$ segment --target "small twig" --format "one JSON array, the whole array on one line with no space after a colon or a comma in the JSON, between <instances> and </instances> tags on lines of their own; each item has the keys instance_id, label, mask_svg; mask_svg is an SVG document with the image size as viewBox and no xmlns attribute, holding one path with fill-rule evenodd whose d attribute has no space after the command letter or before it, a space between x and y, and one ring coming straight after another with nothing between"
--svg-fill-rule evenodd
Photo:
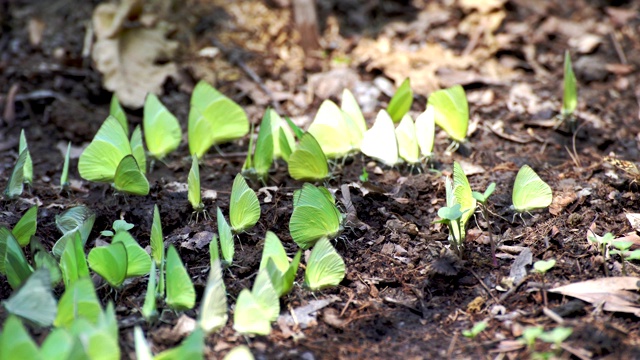
<instances>
[{"instance_id":1,"label":"small twig","mask_svg":"<svg viewBox=\"0 0 640 360\"><path fill-rule=\"evenodd\" d=\"M221 52L225 54L229 62L239 67L251 80L255 82L264 93L270 98L271 104L276 112L283 115L282 109L279 103L275 100L275 96L273 94L266 86L259 76L240 58L240 56L226 48L226 47L216 39L212 39L211 41L215 47L217 47Z\"/></svg>"},{"instance_id":2,"label":"small twig","mask_svg":"<svg viewBox=\"0 0 640 360\"><path fill-rule=\"evenodd\" d=\"M487 292L495 302L497 304L501 303L500 302L500 300L493 295L488 287L484 282L479 276L476 272L471 269L469 269L469 270L475 278L479 281L481 285Z\"/></svg>"},{"instance_id":3,"label":"small twig","mask_svg":"<svg viewBox=\"0 0 640 360\"><path fill-rule=\"evenodd\" d=\"M454 335L450 344L447 351L447 357L448 359L452 359L452 357L456 342L457 342L458 335L457 331Z\"/></svg>"}]
</instances>

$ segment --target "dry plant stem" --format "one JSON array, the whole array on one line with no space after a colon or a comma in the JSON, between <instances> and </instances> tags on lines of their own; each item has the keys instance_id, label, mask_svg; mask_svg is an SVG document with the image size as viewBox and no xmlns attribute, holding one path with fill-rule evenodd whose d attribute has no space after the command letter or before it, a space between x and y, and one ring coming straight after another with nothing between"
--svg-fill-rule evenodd
<instances>
[{"instance_id":1,"label":"dry plant stem","mask_svg":"<svg viewBox=\"0 0 640 360\"><path fill-rule=\"evenodd\" d=\"M482 208L482 212L484 217L487 222L488 232L491 246L492 262L492 263L494 267L498 267L498 265L496 255L496 242L494 241L491 227L491 223L489 217L489 213L486 207L487 206L483 204L481 207Z\"/></svg>"},{"instance_id":2,"label":"dry plant stem","mask_svg":"<svg viewBox=\"0 0 640 360\"><path fill-rule=\"evenodd\" d=\"M542 287L542 291L544 306L546 309L548 306L548 302L546 288L545 277L543 273L541 277Z\"/></svg>"}]
</instances>

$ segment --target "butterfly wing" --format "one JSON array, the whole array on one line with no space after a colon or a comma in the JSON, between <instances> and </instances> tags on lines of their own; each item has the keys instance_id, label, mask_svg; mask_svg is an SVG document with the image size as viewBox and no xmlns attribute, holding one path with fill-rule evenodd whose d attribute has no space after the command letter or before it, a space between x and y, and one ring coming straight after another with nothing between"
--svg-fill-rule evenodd
<instances>
[{"instance_id":1,"label":"butterfly wing","mask_svg":"<svg viewBox=\"0 0 640 360\"><path fill-rule=\"evenodd\" d=\"M327 158L335 158L342 157L348 154L352 149L350 133L348 126L339 107L332 100L325 100L321 105L313 121L307 131L312 134L319 144Z\"/></svg>"},{"instance_id":2,"label":"butterfly wing","mask_svg":"<svg viewBox=\"0 0 640 360\"><path fill-rule=\"evenodd\" d=\"M52 293L50 275L48 270L44 268L40 268L34 271L19 289L7 300L2 303L9 313L16 315L29 321L39 326L44 327L52 325L55 319L57 311L57 305Z\"/></svg>"},{"instance_id":3,"label":"butterfly wing","mask_svg":"<svg viewBox=\"0 0 640 360\"><path fill-rule=\"evenodd\" d=\"M259 219L261 211L259 201L256 194L248 185L242 174L237 174L233 183L230 201L230 220L232 228L235 233L240 233L254 226Z\"/></svg>"},{"instance_id":4,"label":"butterfly wing","mask_svg":"<svg viewBox=\"0 0 640 360\"><path fill-rule=\"evenodd\" d=\"M192 165L188 177L188 199L192 206L194 211L198 212L204 210L204 206L201 199L201 193L200 180L198 158L196 154L192 154Z\"/></svg>"},{"instance_id":5,"label":"butterfly wing","mask_svg":"<svg viewBox=\"0 0 640 360\"><path fill-rule=\"evenodd\" d=\"M293 239L302 249L307 249L314 245L316 241L322 237L326 237L333 238L340 232L341 217L335 205L329 200L324 192L318 188L310 184L305 184L300 192L289 223L290 232Z\"/></svg>"},{"instance_id":6,"label":"butterfly wing","mask_svg":"<svg viewBox=\"0 0 640 360\"><path fill-rule=\"evenodd\" d=\"M377 116L374 124L371 129L365 132L361 147L361 152L368 156L376 159L389 166L394 166L398 161L398 146L395 134L395 127L391 118L385 110L380 110Z\"/></svg>"},{"instance_id":7,"label":"butterfly wing","mask_svg":"<svg viewBox=\"0 0 640 360\"><path fill-rule=\"evenodd\" d=\"M435 124L444 129L453 140L460 142L464 142L466 138L468 128L469 114L467 98L463 86L457 85L450 88L436 91L429 96L427 106L431 105L434 109Z\"/></svg>"},{"instance_id":8,"label":"butterfly wing","mask_svg":"<svg viewBox=\"0 0 640 360\"><path fill-rule=\"evenodd\" d=\"M153 157L158 159L162 159L168 154L178 148L182 137L182 132L178 120L161 102L155 94L149 93L145 101L144 110L143 122L146 145Z\"/></svg>"},{"instance_id":9,"label":"butterfly wing","mask_svg":"<svg viewBox=\"0 0 640 360\"><path fill-rule=\"evenodd\" d=\"M142 134L140 126L136 126L131 136L130 145L131 143L132 154L139 166L142 173L146 173L147 169L147 164L145 151L144 146L142 140Z\"/></svg>"},{"instance_id":10,"label":"butterfly wing","mask_svg":"<svg viewBox=\"0 0 640 360\"><path fill-rule=\"evenodd\" d=\"M217 208L217 221L218 233L220 242L220 246L223 258L228 266L232 263L234 255L234 240L232 232L230 227L224 217L220 208Z\"/></svg>"},{"instance_id":11,"label":"butterfly wing","mask_svg":"<svg viewBox=\"0 0 640 360\"><path fill-rule=\"evenodd\" d=\"M190 277L181 260L177 251L173 245L170 245L167 251L166 268L166 298L165 300L168 306L176 310L184 310L193 308L195 304L195 300L196 296L194 287Z\"/></svg>"},{"instance_id":12,"label":"butterfly wing","mask_svg":"<svg viewBox=\"0 0 640 360\"><path fill-rule=\"evenodd\" d=\"M79 157L78 167L81 177L88 181L103 182L113 182L117 168L125 156L132 154L131 146L126 134L120 123L113 116L109 116L100 128L92 141Z\"/></svg>"},{"instance_id":13,"label":"butterfly wing","mask_svg":"<svg viewBox=\"0 0 640 360\"><path fill-rule=\"evenodd\" d=\"M243 289L238 296L235 307L233 328L240 333L249 334L268 335L271 331L271 323L269 317L264 312L263 308L258 301L252 292L247 289Z\"/></svg>"},{"instance_id":14,"label":"butterfly wing","mask_svg":"<svg viewBox=\"0 0 640 360\"><path fill-rule=\"evenodd\" d=\"M135 159L132 155L126 155L121 161L116 170L114 181L114 185L116 190L134 195L146 196L149 192L149 185L148 181L140 169Z\"/></svg>"},{"instance_id":15,"label":"butterfly wing","mask_svg":"<svg viewBox=\"0 0 640 360\"><path fill-rule=\"evenodd\" d=\"M399 156L410 164L415 164L420 161L419 157L420 151L416 135L417 135L416 129L414 123L409 114L406 114L402 119L395 130L396 140L397 138Z\"/></svg>"},{"instance_id":16,"label":"butterfly wing","mask_svg":"<svg viewBox=\"0 0 640 360\"><path fill-rule=\"evenodd\" d=\"M28 152L23 150L18 157L15 164L3 195L9 199L12 199L22 194L24 187L24 173L23 169L27 158Z\"/></svg>"},{"instance_id":17,"label":"butterfly wing","mask_svg":"<svg viewBox=\"0 0 640 360\"><path fill-rule=\"evenodd\" d=\"M228 315L226 290L223 279L220 261L214 261L211 267L201 304L199 319L199 323L206 333L211 333L217 331L225 325L228 319Z\"/></svg>"},{"instance_id":18,"label":"butterfly wing","mask_svg":"<svg viewBox=\"0 0 640 360\"><path fill-rule=\"evenodd\" d=\"M427 106L426 110L418 116L415 122L415 127L416 135L422 156L429 157L433 155L433 151L435 139L435 112L433 106Z\"/></svg>"},{"instance_id":19,"label":"butterfly wing","mask_svg":"<svg viewBox=\"0 0 640 360\"><path fill-rule=\"evenodd\" d=\"M94 248L89 252L88 259L89 267L95 272L105 279L111 286L118 287L124 282L127 272L127 253L125 244L118 242L109 245Z\"/></svg>"},{"instance_id":20,"label":"butterfly wing","mask_svg":"<svg viewBox=\"0 0 640 360\"><path fill-rule=\"evenodd\" d=\"M321 180L327 177L329 173L326 157L321 147L313 135L309 133L305 133L302 137L295 151L290 155L288 163L288 170L291 177L297 180Z\"/></svg>"},{"instance_id":21,"label":"butterfly wing","mask_svg":"<svg viewBox=\"0 0 640 360\"><path fill-rule=\"evenodd\" d=\"M535 172L534 170L527 165L524 165L519 171L516 177L512 195L512 199L514 207L517 212L524 212L536 209L546 208L552 203L552 191L549 185L542 180Z\"/></svg>"},{"instance_id":22,"label":"butterfly wing","mask_svg":"<svg viewBox=\"0 0 640 360\"><path fill-rule=\"evenodd\" d=\"M322 289L327 287L336 286L341 282L345 275L345 265L343 260L331 244L327 238L322 238L317 242L312 251L307 264L307 268L305 272L305 285L313 291Z\"/></svg>"}]
</instances>

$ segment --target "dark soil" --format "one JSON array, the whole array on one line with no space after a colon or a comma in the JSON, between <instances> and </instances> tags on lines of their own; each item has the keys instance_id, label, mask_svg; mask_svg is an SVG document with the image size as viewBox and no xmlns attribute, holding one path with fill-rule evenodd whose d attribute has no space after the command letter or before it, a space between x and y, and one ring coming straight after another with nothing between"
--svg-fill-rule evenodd
<instances>
[{"instance_id":1,"label":"dark soil","mask_svg":"<svg viewBox=\"0 0 640 360\"><path fill-rule=\"evenodd\" d=\"M280 301L284 313L315 300L337 296L337 300L318 312L317 322L305 329L275 327L270 336L248 339L233 332L231 319L223 330L207 338L207 358L220 358L235 345L248 344L257 358L280 359L346 358L463 359L495 358L503 341L518 339L525 326L542 325L549 330L558 325L542 312L544 305L535 273L506 297L496 289L514 262L508 247L529 247L535 260L556 258L557 266L544 277L549 288L606 276L622 276L619 259L603 259L587 240L587 230L594 221L599 235L609 231L618 237L633 230L623 214L638 212L638 185L602 163L602 156L615 152L621 159L638 159L639 109L640 20L637 3L575 0L552 5L509 0L504 7L506 17L496 33L515 36L509 47L498 50L493 58L518 62L517 77L495 82L476 80L465 83L475 128L467 148L450 155L443 152L450 142L441 133L436 140L436 155L431 170L421 174L404 167L376 172L367 159L356 155L342 167L337 165L327 186L336 189L347 183L360 223L350 224L335 244L346 263L347 276L339 287L313 294L299 286ZM85 24L97 2L59 0L51 2L15 1L1 5L0 70L0 109L14 108L15 115L0 121L0 188L4 188L14 162L20 130L26 128L35 174L33 186L17 201L0 203L0 224L12 227L32 204L40 205L37 235L48 248L60 237L53 218L69 207L83 203L98 214L88 246L118 218L137 225L130 232L147 247L154 203L159 206L166 242L175 244L196 286L199 300L208 274L209 255L202 244L188 241L200 233L217 231L215 221L190 222L191 208L185 192L168 191L165 185L174 181L186 183L190 164L186 142L148 175L152 190L147 197L116 197L108 186L81 181L67 194L59 194L58 185L63 159L59 144L87 145L107 115L111 94L102 88L100 75L81 54ZM293 59L290 65L280 64L275 52L255 52L244 45L255 40L233 26L238 17L216 1L193 1L167 16L177 26L175 38L181 42L181 58L185 79L169 82L161 99L186 127L190 89L203 71L193 71L197 50L215 39L241 55L242 62L255 70L262 82L291 95L307 94L310 76L330 70L330 56L350 53L360 40L390 33L392 42L414 37L416 45L435 34L392 31L387 26L413 23L416 10L425 11L423 1L322 2L320 14L338 19L340 32L331 32L332 21L324 21L325 55ZM574 329L561 358L577 358L578 350L587 350L592 358L640 359L637 317L630 314L603 312L596 306L549 293L549 308L561 312L569 304L578 306L564 315L564 325ZM469 177L473 190L484 189L491 181L499 184L492 200L491 232L500 242L498 267L492 267L486 222L479 213L470 225L464 262L449 255L446 228L432 223L444 201L443 174L450 174L454 159L481 166L483 171ZM265 231L272 230L282 239L289 254L297 250L288 232L292 193L303 184L288 177L285 164L280 162L268 181L273 199L267 204L260 193L262 216L256 227L240 237L236 252L237 263L223 273L231 306L242 289L250 286L258 269ZM569 40L560 25L570 23L608 23L614 33L603 35L600 45L589 53L572 55L579 83L578 129L573 136L564 125L556 131L547 121L556 115L562 94L563 55ZM122 356L134 358L133 325L141 325L157 353L181 341L170 333L179 315L166 311L159 322L148 325L140 315L147 279L141 277L116 294L103 286L98 293L104 304L114 300L120 324ZM215 190L218 198L204 201L211 214L217 205L227 212L232 179L241 169L248 141L243 139L208 152L201 169L202 188ZM554 190L554 203L550 209L511 219L511 187L519 166L529 163ZM224 53L211 64L208 74L216 74L216 86L245 107L256 124L269 104L237 85L237 81L253 82ZM527 84L536 100L553 102L553 110L541 106L539 112L516 112L512 104L515 85ZM278 103L287 114L312 117L323 98L301 105L288 98ZM40 46L29 45L27 23L32 18L46 19L47 26ZM441 7L451 14L448 22L434 26L435 31L455 30L466 14L462 9ZM369 84L385 71L351 64L360 81ZM474 340L461 337L461 331L486 318L489 328ZM460 54L472 39L458 32L443 46ZM370 123L378 109L385 108L389 98L380 94L374 110L365 114ZM612 20L611 11L637 12L619 25ZM528 358L531 353L523 348L502 352L509 358ZM287 10L269 2L268 16L279 17ZM358 179L364 165L370 173L370 185L364 186ZM5 279L0 279L0 300L12 293ZM417 113L424 110L424 95L418 95L412 109ZM541 32L551 16L559 20L558 28ZM140 124L140 109L128 112L130 123ZM77 156L71 162L71 178L78 181ZM356 19L349 5L367 7ZM632 71L617 71L611 65L627 63ZM10 100L9 89L19 85L18 99ZM629 276L639 276L639 267L628 264ZM35 329L36 340L41 341L47 333ZM184 313L193 319L198 315L193 309ZM537 351L549 350L549 346L539 343ZM263 2L246 0L247 7Z\"/></svg>"}]
</instances>

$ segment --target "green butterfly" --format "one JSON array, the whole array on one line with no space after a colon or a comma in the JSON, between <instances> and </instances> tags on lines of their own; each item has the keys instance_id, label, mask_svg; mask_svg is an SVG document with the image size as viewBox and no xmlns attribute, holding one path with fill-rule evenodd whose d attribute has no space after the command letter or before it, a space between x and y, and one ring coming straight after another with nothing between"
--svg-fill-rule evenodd
<instances>
[{"instance_id":1,"label":"green butterfly","mask_svg":"<svg viewBox=\"0 0 640 360\"><path fill-rule=\"evenodd\" d=\"M294 257L293 261L290 264L285 250L279 238L272 231L267 231L265 238L264 246L259 271L266 269L269 275L274 288L280 297L286 295L292 289L299 264L301 256L301 251L299 250Z\"/></svg>"},{"instance_id":2,"label":"green butterfly","mask_svg":"<svg viewBox=\"0 0 640 360\"><path fill-rule=\"evenodd\" d=\"M200 81L196 86L192 94L191 101L188 124L188 140L190 153L197 155L200 160L210 147L214 145L234 140L247 134L249 130L249 122L246 114L241 107L208 84L204 81Z\"/></svg>"},{"instance_id":3,"label":"green butterfly","mask_svg":"<svg viewBox=\"0 0 640 360\"><path fill-rule=\"evenodd\" d=\"M297 147L290 156L288 160L288 171L291 177L296 180L307 181L316 181L326 179L329 175L329 171L327 163L327 159L321 147L314 137L311 133L305 133L302 137Z\"/></svg>"},{"instance_id":4,"label":"green butterfly","mask_svg":"<svg viewBox=\"0 0 640 360\"><path fill-rule=\"evenodd\" d=\"M165 252L162 228L158 206L154 204L154 209L152 225L150 237L151 256L153 261L160 270L159 275L158 287L156 293L160 296L164 296L164 256Z\"/></svg>"},{"instance_id":5,"label":"green butterfly","mask_svg":"<svg viewBox=\"0 0 640 360\"><path fill-rule=\"evenodd\" d=\"M0 358L5 359L41 359L42 357L40 352L37 346L20 320L16 316L10 315L3 325L3 331L0 335Z\"/></svg>"},{"instance_id":6,"label":"green butterfly","mask_svg":"<svg viewBox=\"0 0 640 360\"><path fill-rule=\"evenodd\" d=\"M259 272L251 291L247 289L243 289L238 296L235 307L233 328L237 331L244 334L249 334L268 335L271 330L271 322L276 320L279 314L280 310L279 298L271 283L269 276L265 270Z\"/></svg>"},{"instance_id":7,"label":"green butterfly","mask_svg":"<svg viewBox=\"0 0 640 360\"><path fill-rule=\"evenodd\" d=\"M564 88L562 110L561 112L563 116L568 116L572 115L577 107L577 81L574 73L572 67L571 58L568 49L565 53L564 64Z\"/></svg>"},{"instance_id":8,"label":"green butterfly","mask_svg":"<svg viewBox=\"0 0 640 360\"><path fill-rule=\"evenodd\" d=\"M10 177L9 178L6 188L4 192L5 197L10 200L14 199L22 194L24 187L24 168L28 153L27 151L24 151L19 154Z\"/></svg>"},{"instance_id":9,"label":"green butterfly","mask_svg":"<svg viewBox=\"0 0 640 360\"><path fill-rule=\"evenodd\" d=\"M234 241L233 234L230 227L224 217L220 208L217 208L217 224L221 250L225 265L228 266L232 264L234 255Z\"/></svg>"},{"instance_id":10,"label":"green butterfly","mask_svg":"<svg viewBox=\"0 0 640 360\"><path fill-rule=\"evenodd\" d=\"M234 180L231 193L229 209L230 222L234 233L238 234L252 227L256 224L260 217L261 210L259 201L256 194L248 185L242 174L237 174Z\"/></svg>"},{"instance_id":11,"label":"green butterfly","mask_svg":"<svg viewBox=\"0 0 640 360\"><path fill-rule=\"evenodd\" d=\"M71 142L69 142L68 145L63 165L62 172L60 180L60 186L63 191L68 189L70 184L68 177L69 170L70 154L71 146Z\"/></svg>"},{"instance_id":12,"label":"green butterfly","mask_svg":"<svg viewBox=\"0 0 640 360\"><path fill-rule=\"evenodd\" d=\"M363 136L367 129L366 121L365 120L360 107L351 91L344 89L342 94L341 105L342 114L351 118L347 120L347 124L355 125L356 130L352 129L352 126L350 126L351 137L359 147L362 141Z\"/></svg>"},{"instance_id":13,"label":"green butterfly","mask_svg":"<svg viewBox=\"0 0 640 360\"><path fill-rule=\"evenodd\" d=\"M469 182L462 168L458 162L454 162L453 171L453 192L455 199L455 203L462 205L460 209L463 213L460 222L462 234L454 234L455 239L464 239L466 225L471 217L474 213L476 206L476 200L473 196ZM455 230L458 227L454 227Z\"/></svg>"},{"instance_id":14,"label":"green butterfly","mask_svg":"<svg viewBox=\"0 0 640 360\"><path fill-rule=\"evenodd\" d=\"M17 241L22 248L28 245L32 237L35 233L37 228L37 219L38 207L34 206L29 208L16 224L11 231Z\"/></svg>"},{"instance_id":15,"label":"green butterfly","mask_svg":"<svg viewBox=\"0 0 640 360\"><path fill-rule=\"evenodd\" d=\"M256 177L263 182L265 182L270 168L273 162L274 156L274 148L275 144L274 139L275 134L279 134L279 130L274 134L271 118L274 114L278 115L270 109L267 109L261 122L259 131L255 146L255 151L253 148L253 137L251 137L247 157L243 166L242 172L248 176ZM252 127L252 134L253 132L253 125Z\"/></svg>"},{"instance_id":16,"label":"green butterfly","mask_svg":"<svg viewBox=\"0 0 640 360\"><path fill-rule=\"evenodd\" d=\"M14 289L18 288L32 273L33 269L29 264L18 242L9 229L3 226L0 226L0 274L5 275L10 286Z\"/></svg>"},{"instance_id":17,"label":"green butterfly","mask_svg":"<svg viewBox=\"0 0 640 360\"><path fill-rule=\"evenodd\" d=\"M125 156L132 154L131 146L125 131L119 122L113 116L109 116L105 121L96 134L93 140L80 156L78 164L78 169L81 177L85 180L99 182L113 182L116 175L116 171L122 160Z\"/></svg>"},{"instance_id":18,"label":"green butterfly","mask_svg":"<svg viewBox=\"0 0 640 360\"><path fill-rule=\"evenodd\" d=\"M204 205L201 198L200 175L199 170L198 157L194 154L192 157L192 165L188 177L188 199L191 204L193 209L196 214L196 223L199 215L201 213L207 214L204 211Z\"/></svg>"},{"instance_id":19,"label":"green butterfly","mask_svg":"<svg viewBox=\"0 0 640 360\"><path fill-rule=\"evenodd\" d=\"M189 274L183 264L177 251L173 245L170 245L167 251L166 260L166 302L169 307L176 310L185 310L192 309L195 304L195 290Z\"/></svg>"},{"instance_id":20,"label":"green butterfly","mask_svg":"<svg viewBox=\"0 0 640 360\"><path fill-rule=\"evenodd\" d=\"M148 149L152 156L160 160L173 151L178 148L182 137L182 132L177 118L163 105L155 94L149 93L145 101L143 121L145 140Z\"/></svg>"},{"instance_id":21,"label":"green butterfly","mask_svg":"<svg viewBox=\"0 0 640 360\"><path fill-rule=\"evenodd\" d=\"M83 249L83 242L79 232L73 232L74 235L66 242L61 254L59 267L61 271L63 280L66 288L70 287L74 282L81 278L89 275L88 265L85 256Z\"/></svg>"},{"instance_id":22,"label":"green butterfly","mask_svg":"<svg viewBox=\"0 0 640 360\"><path fill-rule=\"evenodd\" d=\"M388 113L395 123L399 122L407 113L411 108L413 100L413 94L412 90L410 86L410 79L406 78L400 86L390 101L387 110Z\"/></svg>"},{"instance_id":23,"label":"green butterfly","mask_svg":"<svg viewBox=\"0 0 640 360\"><path fill-rule=\"evenodd\" d=\"M376 159L389 166L393 166L397 164L399 160L398 153L398 143L395 134L395 127L392 119L385 110L380 110L377 116L374 124L370 129L365 132L361 147L362 153L368 156Z\"/></svg>"},{"instance_id":24,"label":"green butterfly","mask_svg":"<svg viewBox=\"0 0 640 360\"><path fill-rule=\"evenodd\" d=\"M156 293L157 287L156 282L156 263L152 260L151 267L149 273L149 278L145 295L145 297L141 312L144 318L148 321L154 319L157 315Z\"/></svg>"},{"instance_id":25,"label":"green butterfly","mask_svg":"<svg viewBox=\"0 0 640 360\"><path fill-rule=\"evenodd\" d=\"M435 140L435 111L433 106L427 106L426 110L417 117L415 121L415 132L421 155L424 159L433 156L433 152ZM399 147L403 147L400 143ZM399 144L400 140L398 140Z\"/></svg>"},{"instance_id":26,"label":"green butterfly","mask_svg":"<svg viewBox=\"0 0 640 360\"><path fill-rule=\"evenodd\" d=\"M326 237L324 237L317 241L310 254L305 272L305 286L313 291L320 290L328 287L337 286L343 279L345 275L345 263Z\"/></svg>"},{"instance_id":27,"label":"green butterfly","mask_svg":"<svg viewBox=\"0 0 640 360\"><path fill-rule=\"evenodd\" d=\"M226 289L223 280L221 265L218 259L212 263L208 279L201 303L199 317L199 326L208 334L217 331L225 325L228 319L228 315Z\"/></svg>"},{"instance_id":28,"label":"green butterfly","mask_svg":"<svg viewBox=\"0 0 640 360\"><path fill-rule=\"evenodd\" d=\"M90 277L86 276L79 279L65 289L65 291L59 301L58 306L58 311L54 322L54 326L68 328L79 318L83 318L93 323L97 323L102 313L101 306L96 294L94 286Z\"/></svg>"},{"instance_id":29,"label":"green butterfly","mask_svg":"<svg viewBox=\"0 0 640 360\"><path fill-rule=\"evenodd\" d=\"M155 356L153 360L179 360L184 359L195 360L199 360L203 359L204 349L204 333L201 328L196 328L180 345L171 349L165 351Z\"/></svg>"},{"instance_id":30,"label":"green butterfly","mask_svg":"<svg viewBox=\"0 0 640 360\"><path fill-rule=\"evenodd\" d=\"M88 259L89 267L107 281L113 288L119 288L126 278L128 261L126 248L124 243L120 242L113 242L112 244L94 248L89 252Z\"/></svg>"},{"instance_id":31,"label":"green butterfly","mask_svg":"<svg viewBox=\"0 0 640 360\"><path fill-rule=\"evenodd\" d=\"M141 276L148 274L151 263L151 259L148 253L137 242L128 231L117 231L113 237L112 243L121 242L124 244L127 252L127 259L126 276L127 278Z\"/></svg>"},{"instance_id":32,"label":"green butterfly","mask_svg":"<svg viewBox=\"0 0 640 360\"><path fill-rule=\"evenodd\" d=\"M24 130L23 128L21 131L19 143L19 153L26 152L26 156L25 163L23 169L23 182L26 184L31 184L33 181L33 165L28 146Z\"/></svg>"},{"instance_id":33,"label":"green butterfly","mask_svg":"<svg viewBox=\"0 0 640 360\"><path fill-rule=\"evenodd\" d=\"M122 107L116 94L113 92L112 97L110 104L110 110L109 114L114 117L118 121L125 132L125 135L128 136L129 134L129 130L127 118L123 108Z\"/></svg>"},{"instance_id":34,"label":"green butterfly","mask_svg":"<svg viewBox=\"0 0 640 360\"><path fill-rule=\"evenodd\" d=\"M229 351L222 360L253 360L255 359L248 346L244 345L234 347L231 351Z\"/></svg>"},{"instance_id":35,"label":"green butterfly","mask_svg":"<svg viewBox=\"0 0 640 360\"><path fill-rule=\"evenodd\" d=\"M466 95L463 86L457 85L450 88L436 91L429 95L427 107L432 106L434 110L434 116L435 124L442 128L453 140L459 143L465 142L468 130L469 112Z\"/></svg>"},{"instance_id":36,"label":"green butterfly","mask_svg":"<svg viewBox=\"0 0 640 360\"><path fill-rule=\"evenodd\" d=\"M126 155L121 161L116 170L114 181L114 186L117 191L129 194L144 196L148 194L150 189L148 181L138 165L136 160L133 155Z\"/></svg>"},{"instance_id":37,"label":"green butterfly","mask_svg":"<svg viewBox=\"0 0 640 360\"><path fill-rule=\"evenodd\" d=\"M409 114L405 114L395 130L395 137L397 141L398 150L397 151L399 156L409 164L415 164L420 162L420 148L418 142L416 128L413 120Z\"/></svg>"},{"instance_id":38,"label":"green butterfly","mask_svg":"<svg viewBox=\"0 0 640 360\"><path fill-rule=\"evenodd\" d=\"M551 187L539 177L532 168L527 165L523 165L516 176L513 188L512 197L513 206L516 212L520 213L548 207L551 203L553 198Z\"/></svg>"},{"instance_id":39,"label":"green butterfly","mask_svg":"<svg viewBox=\"0 0 640 360\"><path fill-rule=\"evenodd\" d=\"M290 128L285 123L275 110L269 108L267 111L269 119L269 123L271 126L271 130L273 146L273 159L283 158L286 160L295 147L295 141L294 136Z\"/></svg>"},{"instance_id":40,"label":"green butterfly","mask_svg":"<svg viewBox=\"0 0 640 360\"><path fill-rule=\"evenodd\" d=\"M313 121L308 129L308 133L312 134L319 144L327 158L338 158L343 157L355 150L358 150L360 146L361 135L355 137L351 134L358 134L360 128L352 117L347 115L331 100L325 100L321 105Z\"/></svg>"},{"instance_id":41,"label":"green butterfly","mask_svg":"<svg viewBox=\"0 0 640 360\"><path fill-rule=\"evenodd\" d=\"M57 304L52 292L50 274L46 268L40 268L32 273L19 289L12 294L6 301L3 301L3 305L8 312L18 316L40 327L47 327L52 325L56 317L57 308Z\"/></svg>"},{"instance_id":42,"label":"green butterfly","mask_svg":"<svg viewBox=\"0 0 640 360\"><path fill-rule=\"evenodd\" d=\"M80 205L67 210L61 214L56 216L55 220L57 228L64 234L54 245L52 251L56 257L60 257L68 240L73 238L76 232L81 235L82 245L84 247L92 229L96 217L95 213L85 206Z\"/></svg>"},{"instance_id":43,"label":"green butterfly","mask_svg":"<svg viewBox=\"0 0 640 360\"><path fill-rule=\"evenodd\" d=\"M316 241L323 237L333 238L337 236L342 229L341 223L343 219L335 204L335 200L332 195L325 187L317 187L311 184L305 183L301 190L297 190L294 194L294 209L289 224L290 232L293 240L303 249L307 249L314 245Z\"/></svg>"}]
</instances>

